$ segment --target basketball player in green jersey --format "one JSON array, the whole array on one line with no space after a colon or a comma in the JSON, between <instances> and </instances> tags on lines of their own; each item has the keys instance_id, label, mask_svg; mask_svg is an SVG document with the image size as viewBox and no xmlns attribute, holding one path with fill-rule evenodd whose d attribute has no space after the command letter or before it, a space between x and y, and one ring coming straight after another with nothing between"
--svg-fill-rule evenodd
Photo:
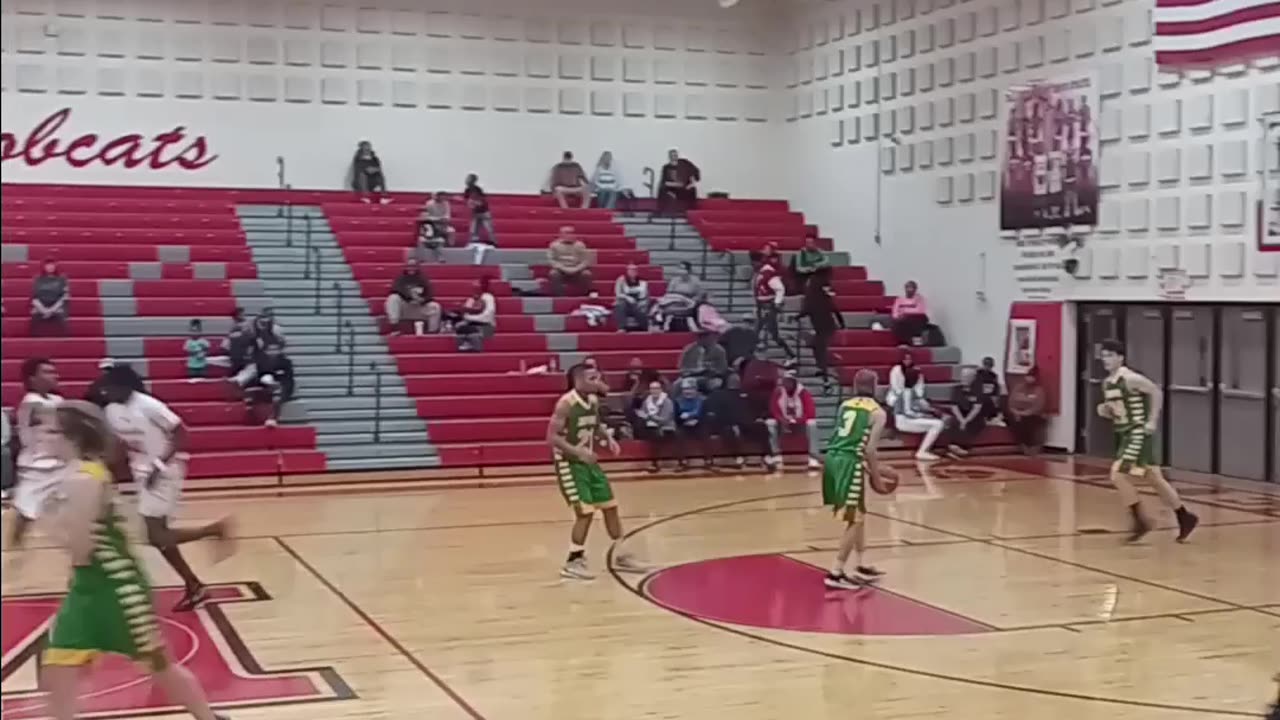
<instances>
[{"instance_id":1,"label":"basketball player in green jersey","mask_svg":"<svg viewBox=\"0 0 1280 720\"><path fill-rule=\"evenodd\" d=\"M1111 480L1133 517L1133 528L1128 542L1137 542L1153 528L1143 511L1137 490L1130 481L1130 477L1147 478L1162 502L1175 512L1179 530L1176 541L1184 542L1198 524L1198 518L1184 507L1176 490L1171 487L1155 460L1153 436L1157 428L1163 399L1160 389L1148 378L1125 366L1124 345L1114 339L1101 342L1100 359L1108 375L1103 382L1103 401L1097 408L1097 414L1113 422L1115 433L1115 460L1110 469Z\"/></svg>"},{"instance_id":2,"label":"basketball player in green jersey","mask_svg":"<svg viewBox=\"0 0 1280 720\"><path fill-rule=\"evenodd\" d=\"M839 514L843 511L843 520L846 526L833 564L825 579L825 586L834 589L859 589L881 578L884 572L862 563L866 547L865 528L865 486L868 478L882 474L893 476L892 470L879 468L877 447L887 420L887 415L875 398L877 376L873 370L861 369L854 376L854 396L839 406L836 428L827 445L823 473L823 502ZM851 554L854 558L852 569L848 567Z\"/></svg>"},{"instance_id":3,"label":"basketball player in green jersey","mask_svg":"<svg viewBox=\"0 0 1280 720\"><path fill-rule=\"evenodd\" d=\"M589 571L585 557L585 544L595 511L599 510L603 515L607 532L615 544L623 537L623 531L616 502L608 479L598 462L594 448L596 444L603 444L616 455L620 448L600 421L599 395L607 393L608 388L597 369L580 363L569 370L570 389L557 402L547 432L547 441L552 446L558 485L565 499L575 514L568 557L561 571L562 578L590 580L595 576ZM614 565L619 571L642 572L647 569L627 553L614 551Z\"/></svg>"},{"instance_id":4,"label":"basketball player in green jersey","mask_svg":"<svg viewBox=\"0 0 1280 720\"><path fill-rule=\"evenodd\" d=\"M124 522L115 505L111 476L104 463L113 440L102 411L90 402L64 401L55 412L68 470L61 487L66 499L60 515L73 565L69 589L53 621L41 662L42 683L49 693L48 706L54 720L74 720L79 675L98 656L105 653L121 654L141 664L151 673L154 684L198 720L227 720L213 712L198 681L182 666L174 663L166 649L152 604L149 581L125 537Z\"/></svg>"}]
</instances>

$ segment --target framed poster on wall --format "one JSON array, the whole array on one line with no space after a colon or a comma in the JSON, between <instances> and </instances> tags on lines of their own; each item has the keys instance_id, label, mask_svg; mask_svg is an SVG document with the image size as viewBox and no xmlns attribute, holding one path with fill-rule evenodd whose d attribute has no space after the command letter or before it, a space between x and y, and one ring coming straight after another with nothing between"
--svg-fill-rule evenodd
<instances>
[{"instance_id":1,"label":"framed poster on wall","mask_svg":"<svg viewBox=\"0 0 1280 720\"><path fill-rule=\"evenodd\" d=\"M1050 227L1092 226L1097 225L1099 196L1098 180L1099 136L1096 119L1099 105L1097 80L1091 73L1058 80L1040 80L1012 87L1006 91L1003 117L1005 125L1001 170L1000 217L1002 230L1019 230Z\"/></svg>"},{"instance_id":2,"label":"framed poster on wall","mask_svg":"<svg viewBox=\"0 0 1280 720\"><path fill-rule=\"evenodd\" d=\"M1264 133L1261 145L1260 172L1261 187L1257 204L1257 248L1262 251L1280 252L1280 113L1266 115L1262 120Z\"/></svg>"},{"instance_id":3,"label":"framed poster on wall","mask_svg":"<svg viewBox=\"0 0 1280 720\"><path fill-rule=\"evenodd\" d=\"M1030 371L1036 364L1037 334L1037 323L1036 319L1012 318L1009 322L1008 335L1006 350L1005 373L1013 375L1023 375Z\"/></svg>"}]
</instances>

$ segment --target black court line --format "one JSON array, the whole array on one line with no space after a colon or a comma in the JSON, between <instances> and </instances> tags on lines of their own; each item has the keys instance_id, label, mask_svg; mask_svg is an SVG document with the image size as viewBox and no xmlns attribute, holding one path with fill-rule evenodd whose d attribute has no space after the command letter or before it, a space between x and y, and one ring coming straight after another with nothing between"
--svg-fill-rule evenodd
<instances>
[{"instance_id":1,"label":"black court line","mask_svg":"<svg viewBox=\"0 0 1280 720\"><path fill-rule=\"evenodd\" d=\"M607 554L607 562L610 576L622 587L645 602L696 623L747 639L828 659L844 661L863 666L938 680L992 689L1106 704L1204 714L1213 714L1237 717L1256 718L1257 713L1194 706L1122 699L1075 692L1033 687L951 675L841 654L787 642L747 630L713 621L661 605L642 591L643 580L634 587L624 580L613 563L614 550L627 540L643 532L672 521L735 505L798 496L797 492L738 500L695 508L672 515L654 519L627 532L619 542L610 547Z\"/></svg>"},{"instance_id":2,"label":"black court line","mask_svg":"<svg viewBox=\"0 0 1280 720\"><path fill-rule=\"evenodd\" d=\"M429 668L357 604L306 560L282 538L276 537L275 540L283 550L362 620L368 626L434 684L473 720L486 720L484 716L437 674Z\"/></svg>"},{"instance_id":3,"label":"black court line","mask_svg":"<svg viewBox=\"0 0 1280 720\"><path fill-rule=\"evenodd\" d=\"M1254 606L1246 605L1152 581L1071 561L991 539L973 537L954 531L945 530L922 523L897 518L879 513L868 511L867 515L968 540L996 548L1062 564L1119 579L1195 598L1200 600L1228 606L1234 609L1267 614L1264 610L1259 610Z\"/></svg>"}]
</instances>

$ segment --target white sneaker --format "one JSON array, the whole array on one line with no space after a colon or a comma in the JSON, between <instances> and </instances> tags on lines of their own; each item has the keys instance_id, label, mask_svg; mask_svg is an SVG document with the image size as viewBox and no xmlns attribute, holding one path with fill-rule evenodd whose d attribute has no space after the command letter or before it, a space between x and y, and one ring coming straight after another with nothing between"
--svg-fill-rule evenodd
<instances>
[{"instance_id":1,"label":"white sneaker","mask_svg":"<svg viewBox=\"0 0 1280 720\"><path fill-rule=\"evenodd\" d=\"M561 577L569 579L587 580L591 580L595 579L595 575L589 571L585 558L580 558L575 560L567 561L561 569L560 573Z\"/></svg>"},{"instance_id":2,"label":"white sneaker","mask_svg":"<svg viewBox=\"0 0 1280 720\"><path fill-rule=\"evenodd\" d=\"M838 576L834 576L829 573L824 579L824 586L830 589L847 590L860 590L864 588L865 584L856 579L843 574Z\"/></svg>"},{"instance_id":3,"label":"white sneaker","mask_svg":"<svg viewBox=\"0 0 1280 720\"><path fill-rule=\"evenodd\" d=\"M769 471L774 472L781 470L783 462L781 456L767 456L765 459L765 465Z\"/></svg>"},{"instance_id":4,"label":"white sneaker","mask_svg":"<svg viewBox=\"0 0 1280 720\"><path fill-rule=\"evenodd\" d=\"M615 555L613 564L614 568L621 572L636 573L645 573L651 568L637 560L629 553Z\"/></svg>"},{"instance_id":5,"label":"white sneaker","mask_svg":"<svg viewBox=\"0 0 1280 720\"><path fill-rule=\"evenodd\" d=\"M821 461L816 458L810 457L808 460L808 466L809 470L820 470L823 466Z\"/></svg>"},{"instance_id":6,"label":"white sneaker","mask_svg":"<svg viewBox=\"0 0 1280 720\"><path fill-rule=\"evenodd\" d=\"M269 418L264 422L264 426L270 428L274 428L278 426L278 421L274 418Z\"/></svg>"},{"instance_id":7,"label":"white sneaker","mask_svg":"<svg viewBox=\"0 0 1280 720\"><path fill-rule=\"evenodd\" d=\"M923 461L934 461L941 460L939 456L931 452L923 451L918 451L915 455L915 459Z\"/></svg>"}]
</instances>

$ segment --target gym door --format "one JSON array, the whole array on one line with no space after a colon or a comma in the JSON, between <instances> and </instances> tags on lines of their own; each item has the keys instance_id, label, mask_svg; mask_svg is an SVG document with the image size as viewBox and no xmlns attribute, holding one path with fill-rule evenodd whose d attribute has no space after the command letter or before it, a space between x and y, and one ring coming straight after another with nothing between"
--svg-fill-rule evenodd
<instances>
[{"instance_id":1,"label":"gym door","mask_svg":"<svg viewBox=\"0 0 1280 720\"><path fill-rule=\"evenodd\" d=\"M1095 411L1096 406L1102 402L1102 382L1106 375L1099 359L1100 343L1105 340L1119 338L1121 333L1120 318L1121 308L1112 306L1084 306L1081 313L1079 334L1082 350L1079 366L1079 387L1084 399L1082 411L1084 422L1081 430L1080 451L1089 456L1110 457L1114 451L1114 434L1111 422L1098 417Z\"/></svg>"},{"instance_id":2,"label":"gym door","mask_svg":"<svg viewBox=\"0 0 1280 720\"><path fill-rule=\"evenodd\" d=\"M1213 350L1214 310L1206 307L1174 307L1171 311L1168 393L1169 433L1166 458L1170 467L1206 473L1213 472L1213 447L1217 440L1212 431L1214 361Z\"/></svg>"},{"instance_id":3,"label":"gym door","mask_svg":"<svg viewBox=\"0 0 1280 720\"><path fill-rule=\"evenodd\" d=\"M1220 343L1221 367L1218 402L1220 417L1219 446L1220 474L1253 480L1266 480L1267 424L1267 321L1265 308L1232 306L1222 308Z\"/></svg>"}]
</instances>

